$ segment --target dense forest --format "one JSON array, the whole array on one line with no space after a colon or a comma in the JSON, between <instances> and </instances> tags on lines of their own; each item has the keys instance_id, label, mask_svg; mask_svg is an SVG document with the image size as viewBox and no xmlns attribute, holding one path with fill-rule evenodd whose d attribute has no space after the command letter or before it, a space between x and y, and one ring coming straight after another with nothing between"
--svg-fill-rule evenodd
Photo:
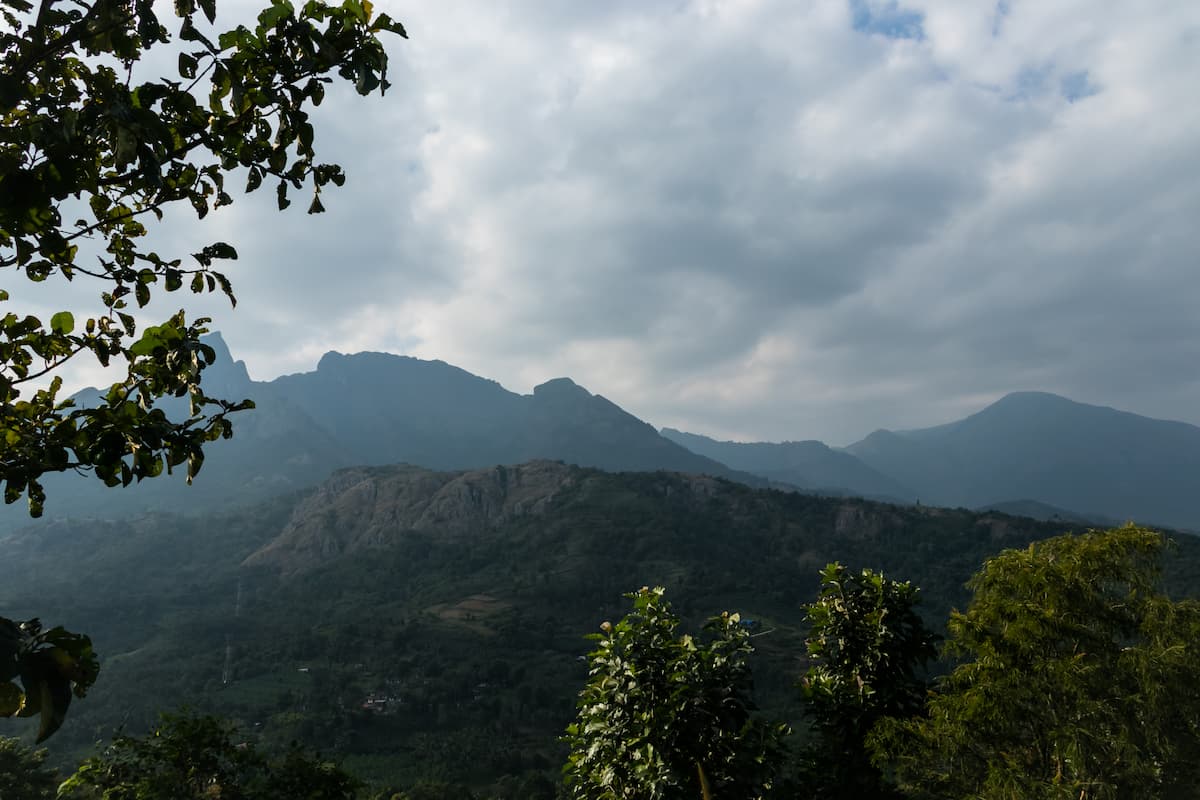
<instances>
[{"instance_id":1,"label":"dense forest","mask_svg":"<svg viewBox=\"0 0 1200 800\"><path fill-rule=\"evenodd\" d=\"M221 715L266 752L279 752L293 740L335 759L375 791L397 791L440 781L490 797L519 784L554 790L569 749L563 737L589 673L590 635L630 610L626 592L662 585L683 630L699 633L705 619L726 611L739 613L754 650L747 656L757 717L785 723L795 732L780 745L798 753L813 736L799 682L809 668L807 605L818 600L825 564L841 561L851 573L866 568L921 589L915 610L929 630L944 634L952 609L965 609L972 596L965 583L991 556L1063 533L1062 525L1007 516L758 490L721 480L666 473L613 473L542 463L463 474L436 473L405 467L350 470L333 477L328 487L232 514L188 517L155 514L121 523L69 522L0 539L0 606L90 634L101 657L101 678L51 741L51 764L69 770L117 729L140 735L155 726L158 712L183 708ZM475 487L438 512L470 523L401 529L364 540L353 540L354 523L336 517L345 497L358 498L357 512L365 519L404 512L403 502L420 504L415 487ZM1185 535L1166 554L1164 584L1173 597L1190 593L1200 569L1200 544ZM509 514L501 501L490 516L471 517L488 497L545 497L533 513ZM315 530L328 552L310 564L280 550L308 548ZM950 669L952 658L927 665L930 676Z\"/></svg>"}]
</instances>

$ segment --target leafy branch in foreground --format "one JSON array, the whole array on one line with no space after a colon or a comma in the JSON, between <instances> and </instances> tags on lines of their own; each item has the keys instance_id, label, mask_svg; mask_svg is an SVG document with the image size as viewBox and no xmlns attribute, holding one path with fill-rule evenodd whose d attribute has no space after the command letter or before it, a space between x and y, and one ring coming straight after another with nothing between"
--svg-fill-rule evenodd
<instances>
[{"instance_id":1,"label":"leafy branch in foreground","mask_svg":"<svg viewBox=\"0 0 1200 800\"><path fill-rule=\"evenodd\" d=\"M208 318L188 320L184 310L141 330L132 312L149 304L154 291L222 292L235 302L231 281L213 265L237 257L233 245L219 241L202 247L186 262L178 255L164 256L142 245L152 225L174 203L190 207L199 218L234 201L226 183L244 175L247 193L271 180L280 210L289 205L289 192L312 185L311 214L322 211L321 190L346 180L339 166L317 161L309 109L321 103L332 74L347 80L363 95L386 90L387 55L377 35L406 31L367 0L344 0L338 6L310 0L297 7L289 0L271 0L253 25L215 33L216 0L175 0L174 37L149 0L0 0L0 268L38 283L53 277L94 281L99 288L99 314L78 321L72 310L60 310L45 320L11 311L0 316L0 477L6 504L27 496L31 516L41 516L46 499L41 479L46 472L89 471L111 488L185 467L188 482L203 467L205 444L232 434L231 413L253 407L250 401L231 402L206 395L200 377L217 355L201 341ZM72 695L81 696L97 675L88 638L0 617L0 716L41 714L40 741L60 726ZM123 363L126 375L85 408L61 398L61 367L84 352L104 366ZM165 55L178 74L136 82L133 75L144 58L162 64ZM9 291L0 288L0 304L10 301ZM182 421L168 416L185 408Z\"/></svg>"},{"instance_id":2,"label":"leafy branch in foreground","mask_svg":"<svg viewBox=\"0 0 1200 800\"><path fill-rule=\"evenodd\" d=\"M288 0L271 0L252 26L215 33L216 0L176 0L174 31L168 29L151 0L91 0L87 2L0 0L0 265L37 283L54 276L97 282L101 313L80 321L67 309L46 319L10 312L0 317L0 476L8 504L26 494L32 516L40 515L46 498L39 479L46 471L91 471L109 486L124 485L184 465L189 479L202 467L204 444L232 433L227 414L253 405L210 398L201 387L201 373L215 358L212 350L199 342L207 319L187 320L182 310L161 324L139 330L130 304L145 308L154 290L234 293L228 278L213 265L237 256L234 246L218 240L189 256L161 255L141 244L153 225L173 203L189 206L199 218L233 202L228 180L244 176L246 192L273 181L279 208L288 206L290 192L311 184L310 214L322 211L321 190L345 182L341 167L317 161L309 109L321 103L332 74L351 82L360 94L386 90L387 55L377 35L388 32L405 35L404 28L364 0L347 0L335 6L312 0L297 7ZM94 407L79 408L60 398L61 380L40 381L85 351L103 365L124 362L126 374ZM135 82L136 65L149 56L176 64L176 75ZM154 401L170 396L188 399L186 419L173 422Z\"/></svg>"},{"instance_id":3,"label":"leafy branch in foreground","mask_svg":"<svg viewBox=\"0 0 1200 800\"><path fill-rule=\"evenodd\" d=\"M70 633L59 626L45 631L38 619L18 623L0 617L0 716L25 717L41 715L37 741L42 742L61 726L73 695L81 698L96 679L99 669L90 639L86 636Z\"/></svg>"}]
</instances>

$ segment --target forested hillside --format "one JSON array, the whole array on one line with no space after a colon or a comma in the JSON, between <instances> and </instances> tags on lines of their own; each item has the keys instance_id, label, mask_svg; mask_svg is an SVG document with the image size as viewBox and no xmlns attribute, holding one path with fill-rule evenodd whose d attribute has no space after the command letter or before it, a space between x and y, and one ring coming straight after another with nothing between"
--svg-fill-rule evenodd
<instances>
[{"instance_id":1,"label":"forested hillside","mask_svg":"<svg viewBox=\"0 0 1200 800\"><path fill-rule=\"evenodd\" d=\"M668 473L605 473L548 461L465 473L441 473L404 466L342 470L320 488L245 511L201 517L150 515L119 523L68 523L0 540L0 605L18 617L26 611L91 634L102 659L101 679L88 697L72 706L67 724L51 743L58 763L70 762L117 726L143 731L159 710L186 705L231 716L268 746L297 739L343 757L347 768L382 785L405 786L421 778L446 778L476 786L492 784L505 775L554 777L565 753L559 742L587 669L580 659L592 646L582 637L625 612L624 592L660 584L689 625L722 610L739 610L755 631L753 666L759 701L767 713L796 722L799 704L795 683L804 668L802 605L816 598L820 569L829 561L874 568L923 588L922 614L936 627L968 597L963 584L989 554L1063 532L1063 526L1006 516L757 490L723 480ZM1200 543L1183 536L1168 566L1169 584L1186 593L1200 578Z\"/></svg>"}]
</instances>

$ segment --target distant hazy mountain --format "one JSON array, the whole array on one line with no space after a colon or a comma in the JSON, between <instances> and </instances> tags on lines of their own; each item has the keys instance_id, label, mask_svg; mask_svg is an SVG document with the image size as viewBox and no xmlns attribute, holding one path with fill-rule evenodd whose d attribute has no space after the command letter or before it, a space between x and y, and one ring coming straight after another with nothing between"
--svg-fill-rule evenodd
<instances>
[{"instance_id":1,"label":"distant hazy mountain","mask_svg":"<svg viewBox=\"0 0 1200 800\"><path fill-rule=\"evenodd\" d=\"M960 421L931 428L900 432L878 431L846 449L868 465L915 490L923 504L980 507L1021 499L1073 510L1078 515L1098 514L1108 518L1194 529L1200 528L1200 428L1184 423L1157 420L1044 393L1025 392L1008 395L987 408Z\"/></svg>"},{"instance_id":2,"label":"distant hazy mountain","mask_svg":"<svg viewBox=\"0 0 1200 800\"><path fill-rule=\"evenodd\" d=\"M650 425L563 377L537 386L532 395L518 395L493 382L442 362L377 353L327 354L322 358L315 372L285 376L265 385L264 396L285 398L321 424L340 443L350 449L359 464L378 465L404 462L437 469L465 469L547 458L614 471L661 469L722 476L761 486L767 481L732 469L665 439Z\"/></svg>"},{"instance_id":3,"label":"distant hazy mountain","mask_svg":"<svg viewBox=\"0 0 1200 800\"><path fill-rule=\"evenodd\" d=\"M779 443L718 441L705 436L664 428L661 432L663 436L697 453L719 461L733 468L763 476L772 480L792 484L800 488L828 494L846 494L902 502L913 502L916 496L913 490L873 468L848 452L833 449L816 440Z\"/></svg>"},{"instance_id":4,"label":"distant hazy mountain","mask_svg":"<svg viewBox=\"0 0 1200 800\"><path fill-rule=\"evenodd\" d=\"M234 439L214 443L195 486L186 487L181 475L146 481L135 490L108 490L92 477L48 475L47 516L115 518L151 510L210 512L311 486L341 467L406 463L439 470L473 469L544 459L615 471L665 470L725 477L758 487L773 483L827 494L846 494L929 505L1003 509L1052 519L1126 520L1200 530L1200 428L1083 404L1045 393L1016 393L963 420L927 429L895 432L882 429L841 451L815 441L741 444L665 429L662 436L653 427L564 377L546 382L524 396L446 363L380 353L326 354L313 371L262 382L251 381L243 362L235 361L218 334L208 339L219 359L204 375L209 393L231 399L253 398L258 408L236 414ZM23 502L0 513L0 533L27 523ZM97 401L95 389L77 394L80 404Z\"/></svg>"},{"instance_id":5,"label":"distant hazy mountain","mask_svg":"<svg viewBox=\"0 0 1200 800\"><path fill-rule=\"evenodd\" d=\"M47 518L90 516L109 519L150 510L208 512L316 484L336 469L347 466L407 463L437 469L468 469L544 458L613 471L667 470L725 477L755 486L766 486L767 479L735 470L666 439L650 425L565 378L549 381L529 395L518 395L491 381L444 363L379 353L325 354L315 371L285 376L269 382L251 381L243 362L235 361L218 333L205 339L217 352L217 362L204 373L205 388L211 395L234 400L253 398L257 408L234 415L235 437L207 447L205 464L193 487L185 486L182 474L145 481L135 490L109 490L91 476L47 475ZM28 523L23 502L2 510L0 532ZM98 401L96 390L84 390L75 397L80 404Z\"/></svg>"}]
</instances>

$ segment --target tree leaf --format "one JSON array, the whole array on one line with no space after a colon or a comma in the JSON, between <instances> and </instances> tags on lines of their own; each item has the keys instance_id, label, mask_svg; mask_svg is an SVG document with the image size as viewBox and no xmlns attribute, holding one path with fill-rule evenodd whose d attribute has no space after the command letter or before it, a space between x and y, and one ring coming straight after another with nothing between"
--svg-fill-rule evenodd
<instances>
[{"instance_id":1,"label":"tree leaf","mask_svg":"<svg viewBox=\"0 0 1200 800\"><path fill-rule=\"evenodd\" d=\"M24 700L24 693L13 682L7 682L0 683L0 716L9 717L18 715L22 707Z\"/></svg>"},{"instance_id":2,"label":"tree leaf","mask_svg":"<svg viewBox=\"0 0 1200 800\"><path fill-rule=\"evenodd\" d=\"M60 311L53 315L50 322L51 330L55 333L66 335L71 333L74 329L75 322L73 314L69 311Z\"/></svg>"}]
</instances>

